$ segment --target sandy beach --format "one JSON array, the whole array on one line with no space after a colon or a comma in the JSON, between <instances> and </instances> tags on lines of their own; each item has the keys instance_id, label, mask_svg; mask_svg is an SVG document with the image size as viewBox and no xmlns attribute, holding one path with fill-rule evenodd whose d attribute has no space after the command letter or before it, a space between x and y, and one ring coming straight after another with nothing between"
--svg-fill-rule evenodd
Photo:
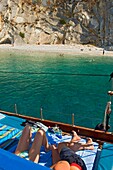
<instances>
[{"instance_id":1,"label":"sandy beach","mask_svg":"<svg viewBox=\"0 0 113 170\"><path fill-rule=\"evenodd\" d=\"M2 44L1 46L0 44L0 51L3 52L17 52L21 53L20 52L24 53L31 54L39 52L50 53L59 53L61 55L65 54L76 55L99 56L113 56L113 51L107 51L105 50L103 55L103 49L101 48L90 45L82 45L76 44L78 45L71 45L73 46L69 45L14 45L14 46L6 44Z\"/></svg>"}]
</instances>

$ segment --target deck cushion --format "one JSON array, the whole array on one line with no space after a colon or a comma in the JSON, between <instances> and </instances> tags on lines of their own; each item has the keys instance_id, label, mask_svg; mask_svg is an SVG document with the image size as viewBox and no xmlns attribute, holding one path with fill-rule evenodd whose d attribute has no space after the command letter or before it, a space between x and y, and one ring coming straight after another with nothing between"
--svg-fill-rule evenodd
<instances>
[{"instance_id":1,"label":"deck cushion","mask_svg":"<svg viewBox=\"0 0 113 170\"><path fill-rule=\"evenodd\" d=\"M20 156L16 156L16 155L2 149L0 149L0 169L3 170L49 170L49 168L42 166L38 164L36 164L30 161L28 161L19 157Z\"/></svg>"},{"instance_id":2,"label":"deck cushion","mask_svg":"<svg viewBox=\"0 0 113 170\"><path fill-rule=\"evenodd\" d=\"M20 130L16 128L14 128L10 126L4 125L0 123L0 145L6 141L10 139L12 139L19 138L21 134L21 130Z\"/></svg>"},{"instance_id":3,"label":"deck cushion","mask_svg":"<svg viewBox=\"0 0 113 170\"><path fill-rule=\"evenodd\" d=\"M98 161L98 166L97 170L113 170L113 144L105 143L104 142L103 146L100 156L99 163Z\"/></svg>"}]
</instances>

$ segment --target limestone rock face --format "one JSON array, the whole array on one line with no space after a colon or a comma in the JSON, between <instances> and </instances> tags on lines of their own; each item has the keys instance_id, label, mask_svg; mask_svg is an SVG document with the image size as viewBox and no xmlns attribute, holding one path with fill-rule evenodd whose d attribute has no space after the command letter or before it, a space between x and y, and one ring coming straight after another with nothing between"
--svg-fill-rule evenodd
<instances>
[{"instance_id":1,"label":"limestone rock face","mask_svg":"<svg viewBox=\"0 0 113 170\"><path fill-rule=\"evenodd\" d=\"M80 1L76 0L72 1L68 1L62 0L63 1L41 0L1 0L0 3L0 44L6 43L21 44L25 43L26 44L74 44L78 43L83 44L92 44L97 46L106 47L112 50L113 42L113 4L112 0L84 0Z\"/></svg>"}]
</instances>

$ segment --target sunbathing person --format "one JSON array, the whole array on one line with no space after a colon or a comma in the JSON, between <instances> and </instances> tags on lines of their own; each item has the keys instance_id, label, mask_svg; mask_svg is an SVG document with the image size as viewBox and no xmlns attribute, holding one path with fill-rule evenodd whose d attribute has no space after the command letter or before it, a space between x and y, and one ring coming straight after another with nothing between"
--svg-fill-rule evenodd
<instances>
[{"instance_id":1,"label":"sunbathing person","mask_svg":"<svg viewBox=\"0 0 113 170\"><path fill-rule=\"evenodd\" d=\"M42 145L45 147L45 151L53 150L52 151L52 160L54 165L50 168L52 168L55 170L62 170L61 167L65 167L65 169L63 168L63 170L87 170L85 164L81 158L77 155L75 153L76 151L86 149L94 149L94 147L92 144L92 139L88 139L88 140L86 143L86 144L79 143L80 139L81 139L74 130L73 132L73 136L70 142L63 142L58 144L58 148L54 145L49 145L48 142L45 132L41 129L38 130L36 134L33 142L31 148L30 145L32 136L31 131L31 127L28 125L27 124L22 133L22 135L18 143L18 145L16 149L15 154L20 156L21 158L23 154L26 153L28 154L28 159L36 163L38 163L40 154L40 150Z\"/></svg>"}]
</instances>

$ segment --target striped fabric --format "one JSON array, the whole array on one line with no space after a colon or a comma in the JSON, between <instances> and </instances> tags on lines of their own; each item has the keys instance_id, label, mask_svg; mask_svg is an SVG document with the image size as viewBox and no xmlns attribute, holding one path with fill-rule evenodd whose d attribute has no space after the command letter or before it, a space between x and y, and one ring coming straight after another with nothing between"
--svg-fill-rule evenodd
<instances>
[{"instance_id":1,"label":"striped fabric","mask_svg":"<svg viewBox=\"0 0 113 170\"><path fill-rule=\"evenodd\" d=\"M22 131L16 128L11 127L6 125L4 125L0 123L0 145L10 139L12 139L19 138L22 132L20 132Z\"/></svg>"}]
</instances>

